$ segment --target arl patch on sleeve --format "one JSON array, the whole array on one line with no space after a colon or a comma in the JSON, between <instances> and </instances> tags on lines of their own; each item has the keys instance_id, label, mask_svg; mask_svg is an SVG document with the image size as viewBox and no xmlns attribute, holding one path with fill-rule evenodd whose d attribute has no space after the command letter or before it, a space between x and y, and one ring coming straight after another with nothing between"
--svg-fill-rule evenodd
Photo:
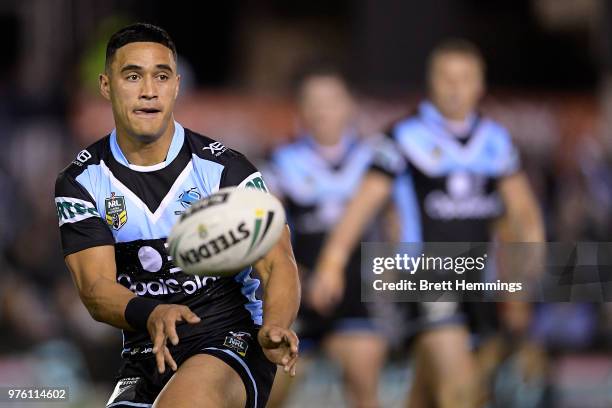
<instances>
[{"instance_id":1,"label":"arl patch on sleeve","mask_svg":"<svg viewBox=\"0 0 612 408\"><path fill-rule=\"evenodd\" d=\"M96 208L91 202L71 197L56 197L55 200L59 222L59 226L61 226L65 223L75 223L91 217L100 217L100 216Z\"/></svg>"},{"instance_id":2,"label":"arl patch on sleeve","mask_svg":"<svg viewBox=\"0 0 612 408\"><path fill-rule=\"evenodd\" d=\"M261 173L259 172L255 172L250 175L240 183L239 188L254 188L266 192L268 192L267 186L266 186Z\"/></svg>"}]
</instances>

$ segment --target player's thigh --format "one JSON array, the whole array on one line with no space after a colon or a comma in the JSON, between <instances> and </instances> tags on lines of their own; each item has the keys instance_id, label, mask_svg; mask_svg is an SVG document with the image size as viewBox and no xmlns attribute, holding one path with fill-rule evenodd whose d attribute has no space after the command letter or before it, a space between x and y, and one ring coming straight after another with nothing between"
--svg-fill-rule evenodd
<instances>
[{"instance_id":1,"label":"player's thigh","mask_svg":"<svg viewBox=\"0 0 612 408\"><path fill-rule=\"evenodd\" d=\"M470 348L468 329L461 325L449 325L429 329L419 335L415 341L415 351L421 358L417 359L417 363L422 364L427 372L427 378L443 377L447 380L466 380L474 374L474 358ZM457 373L463 374L457 377Z\"/></svg>"},{"instance_id":2,"label":"player's thigh","mask_svg":"<svg viewBox=\"0 0 612 408\"><path fill-rule=\"evenodd\" d=\"M377 386L371 382L377 382L387 351L387 343L384 337L374 332L365 331L363 332L349 332L345 333L339 332L330 334L326 339L324 343L325 351L329 358L341 366L346 380L353 382L357 387L370 386Z\"/></svg>"},{"instance_id":3,"label":"player's thigh","mask_svg":"<svg viewBox=\"0 0 612 408\"><path fill-rule=\"evenodd\" d=\"M430 408L434 406L432 395L431 381L427 376L432 373L427 368L427 360L423 353L414 353L412 357L413 359L413 374L411 383L409 385L409 390L406 403L407 408Z\"/></svg>"},{"instance_id":4,"label":"player's thigh","mask_svg":"<svg viewBox=\"0 0 612 408\"><path fill-rule=\"evenodd\" d=\"M231 367L220 359L209 354L196 354L185 361L159 394L153 406L155 408L195 408L199 407L224 408L243 408L246 404L246 391L242 380L237 372Z\"/></svg>"}]
</instances>

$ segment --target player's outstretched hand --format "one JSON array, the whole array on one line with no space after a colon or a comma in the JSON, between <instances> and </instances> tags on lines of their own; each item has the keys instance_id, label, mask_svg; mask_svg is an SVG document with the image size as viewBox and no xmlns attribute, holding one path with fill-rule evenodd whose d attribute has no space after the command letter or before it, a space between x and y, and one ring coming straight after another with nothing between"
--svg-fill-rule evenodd
<instances>
[{"instance_id":1,"label":"player's outstretched hand","mask_svg":"<svg viewBox=\"0 0 612 408\"><path fill-rule=\"evenodd\" d=\"M311 279L307 295L307 300L312 308L321 314L326 315L330 313L333 307L337 305L343 295L345 283L343 274L338 272L327 270L317 270Z\"/></svg>"},{"instance_id":2,"label":"player's outstretched hand","mask_svg":"<svg viewBox=\"0 0 612 408\"><path fill-rule=\"evenodd\" d=\"M298 358L298 347L299 341L297 336L294 331L273 325L264 325L259 331L258 336L258 340L262 348L264 353L269 360L274 363L283 366L285 373L289 373L291 377L295 376L296 369L296 365Z\"/></svg>"},{"instance_id":3,"label":"player's outstretched hand","mask_svg":"<svg viewBox=\"0 0 612 408\"><path fill-rule=\"evenodd\" d=\"M153 352L155 356L159 373L164 373L166 364L175 372L178 368L176 363L171 355L167 345L167 339L174 345L178 345L179 339L176 330L176 323L184 321L191 324L199 323L201 319L186 306L174 304L163 304L155 307L148 319L147 324L147 328L153 343Z\"/></svg>"}]
</instances>

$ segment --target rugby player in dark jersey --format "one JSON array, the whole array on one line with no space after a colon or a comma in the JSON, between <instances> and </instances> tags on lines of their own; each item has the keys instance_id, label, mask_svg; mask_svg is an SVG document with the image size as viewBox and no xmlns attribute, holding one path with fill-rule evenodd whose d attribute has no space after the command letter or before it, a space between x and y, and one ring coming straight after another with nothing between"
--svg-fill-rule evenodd
<instances>
[{"instance_id":1,"label":"rugby player in dark jersey","mask_svg":"<svg viewBox=\"0 0 612 408\"><path fill-rule=\"evenodd\" d=\"M506 130L494 121L479 114L475 109L484 91L484 63L479 51L469 42L454 40L441 45L431 53L428 66L429 100L420 104L417 114L394 124L386 134L387 139L340 222L331 234L316 267L317 278L310 295L318 310L328 310L339 298L345 284L342 271L367 222L392 194L402 221L402 242L446 242L450 241L487 242L502 230L504 239L517 242L541 242L544 238L541 215L525 175L520 170L517 153ZM447 302L411 303L416 310L415 321L408 323L417 325L419 333L415 339L415 376L409 398L410 408L433 407L473 408L477 406L480 392L479 375L474 357L471 352L465 312L460 304ZM493 309L490 305L480 305L480 311Z\"/></svg>"},{"instance_id":2,"label":"rugby player in dark jersey","mask_svg":"<svg viewBox=\"0 0 612 408\"><path fill-rule=\"evenodd\" d=\"M298 354L298 339L290 327L296 315L300 299L299 280L287 229L277 245L254 266L263 282L263 302L255 297L259 282L250 267L229 278L189 276L174 265L166 249L166 239L172 226L193 202L227 186L266 188L261 175L244 156L219 142L193 132L173 120L173 109L179 90L175 46L165 31L149 24L134 24L114 33L107 46L105 72L100 75L100 91L111 102L116 130L79 153L75 160L58 176L55 198L65 259L83 302L94 319L123 329L123 361L115 390L108 402L107 407L265 407L278 363L293 376Z\"/></svg>"},{"instance_id":3,"label":"rugby player in dark jersey","mask_svg":"<svg viewBox=\"0 0 612 408\"><path fill-rule=\"evenodd\" d=\"M371 163L374 150L374 141L360 138L355 127L355 103L341 71L330 62L319 61L304 65L296 82L298 108L301 130L296 139L277 148L272 154L266 178L272 192L283 199L291 227L296 260L299 266L304 292L308 292L308 282L317 257L327 234L340 218L345 207ZM349 407L377 407L379 374L384 362L386 342L373 316L372 304L362 303L360 297L360 252L355 250L345 269L347 286L340 302L328 314L320 314L306 302L301 305L295 328L300 337L302 357L318 348L322 349L328 358L340 367L343 387ZM289 390L289 378L279 376L275 383L270 401L272 406L280 406Z\"/></svg>"}]
</instances>

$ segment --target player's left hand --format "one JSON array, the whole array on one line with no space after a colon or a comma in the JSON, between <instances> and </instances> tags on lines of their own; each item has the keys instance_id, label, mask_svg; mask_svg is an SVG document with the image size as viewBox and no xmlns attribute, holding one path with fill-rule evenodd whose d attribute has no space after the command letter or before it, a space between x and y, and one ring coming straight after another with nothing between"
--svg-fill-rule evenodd
<instances>
[{"instance_id":1,"label":"player's left hand","mask_svg":"<svg viewBox=\"0 0 612 408\"><path fill-rule=\"evenodd\" d=\"M298 358L298 347L299 341L297 336L294 331L274 325L264 325L259 331L258 336L258 340L267 359L274 363L283 366L285 373L289 373L291 377L295 376L296 369L296 365Z\"/></svg>"}]
</instances>

